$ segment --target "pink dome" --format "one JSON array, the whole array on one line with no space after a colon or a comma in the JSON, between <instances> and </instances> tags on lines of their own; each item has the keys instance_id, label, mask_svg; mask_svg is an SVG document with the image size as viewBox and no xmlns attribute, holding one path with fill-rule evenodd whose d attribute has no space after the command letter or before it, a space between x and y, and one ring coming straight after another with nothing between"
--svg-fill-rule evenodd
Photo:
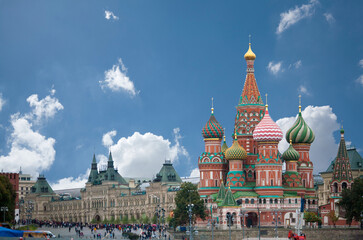
<instances>
[{"instance_id":1,"label":"pink dome","mask_svg":"<svg viewBox=\"0 0 363 240\"><path fill-rule=\"evenodd\" d=\"M254 130L253 135L254 140L257 141L275 141L279 142L283 137L283 134L281 130L277 124L272 120L268 112L268 109L266 109L265 114L263 118L257 125Z\"/></svg>"}]
</instances>

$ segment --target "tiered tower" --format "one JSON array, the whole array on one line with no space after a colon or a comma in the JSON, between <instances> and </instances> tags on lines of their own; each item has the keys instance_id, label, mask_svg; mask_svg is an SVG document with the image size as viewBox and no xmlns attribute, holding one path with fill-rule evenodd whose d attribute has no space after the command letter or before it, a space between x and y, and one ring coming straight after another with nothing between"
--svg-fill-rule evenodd
<instances>
[{"instance_id":1,"label":"tiered tower","mask_svg":"<svg viewBox=\"0 0 363 240\"><path fill-rule=\"evenodd\" d=\"M224 135L224 131L221 125L219 124L214 115L214 109L212 105L211 115L208 121L202 130L202 134L204 138L205 146L205 150L199 158L198 164L200 172L200 179L199 194L203 197L218 192L221 183L225 177L228 170L228 166L221 148L221 142Z\"/></svg>"},{"instance_id":2,"label":"tiered tower","mask_svg":"<svg viewBox=\"0 0 363 240\"><path fill-rule=\"evenodd\" d=\"M311 144L314 140L315 136L311 128L307 125L302 116L301 109L301 102L299 105L299 113L297 119L292 127L288 130L286 134L286 139L288 143L291 140L294 149L299 152L300 157L297 163L297 170L301 177L302 183L302 187L305 188L298 191L299 194L306 194L310 196L314 196L315 194L313 175L313 164L310 160L309 152Z\"/></svg>"},{"instance_id":3,"label":"tiered tower","mask_svg":"<svg viewBox=\"0 0 363 240\"><path fill-rule=\"evenodd\" d=\"M235 120L235 126L234 130L237 134L238 143L245 148L248 154L247 158L244 162L244 170L246 173L246 179L249 183L255 181L255 170L253 166L255 164L257 157L257 144L254 140L252 134L256 125L258 124L264 115L264 106L256 81L254 73L254 63L256 56L252 51L250 42L249 48L244 57L247 63L247 73L245 81L243 90L237 107L237 112Z\"/></svg>"},{"instance_id":4,"label":"tiered tower","mask_svg":"<svg viewBox=\"0 0 363 240\"><path fill-rule=\"evenodd\" d=\"M353 181L352 173L349 159L346 147L344 135L344 131L343 126L340 131L341 135L341 138L337 155L334 167L334 169L331 182L330 181L331 190L331 194L333 197L336 196L340 196L341 192L346 188L350 188Z\"/></svg>"},{"instance_id":5,"label":"tiered tower","mask_svg":"<svg viewBox=\"0 0 363 240\"><path fill-rule=\"evenodd\" d=\"M275 122L271 118L268 111L268 105L266 104L265 114L263 118L254 130L253 135L254 141L258 142L258 156L255 167L256 169L256 185L255 190L259 195L264 196L283 196L282 177L282 162L280 158L278 148L278 144L281 140L283 138L283 134L281 130Z\"/></svg>"},{"instance_id":6,"label":"tiered tower","mask_svg":"<svg viewBox=\"0 0 363 240\"><path fill-rule=\"evenodd\" d=\"M288 149L283 153L282 157L284 160L286 164L286 170L283 176L283 185L285 189L285 191L296 191L300 189L302 184L301 181L301 177L298 172L297 169L297 162L300 158L300 154L294 149L292 145L292 141L290 139L290 144Z\"/></svg>"}]
</instances>

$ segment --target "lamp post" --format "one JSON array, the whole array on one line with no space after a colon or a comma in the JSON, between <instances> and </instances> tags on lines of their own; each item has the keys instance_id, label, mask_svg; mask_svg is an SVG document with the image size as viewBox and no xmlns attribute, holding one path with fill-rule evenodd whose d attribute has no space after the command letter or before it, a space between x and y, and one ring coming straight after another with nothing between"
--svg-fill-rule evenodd
<instances>
[{"instance_id":1,"label":"lamp post","mask_svg":"<svg viewBox=\"0 0 363 240\"><path fill-rule=\"evenodd\" d=\"M281 216L281 212L277 211L279 210L274 210L273 213L275 215L273 215L275 223L275 230L277 240L278 238L278 234L277 230L278 222L279 221Z\"/></svg>"},{"instance_id":2,"label":"lamp post","mask_svg":"<svg viewBox=\"0 0 363 240\"><path fill-rule=\"evenodd\" d=\"M8 211L8 207L4 207L6 206L2 207L1 206L1 211L3 211L4 212L3 216L3 220L5 223L5 212L7 212Z\"/></svg>"},{"instance_id":3,"label":"lamp post","mask_svg":"<svg viewBox=\"0 0 363 240\"><path fill-rule=\"evenodd\" d=\"M165 228L165 209L163 208L161 209L162 213L162 226L163 224L162 229L162 233L165 239L166 239Z\"/></svg>"},{"instance_id":4,"label":"lamp post","mask_svg":"<svg viewBox=\"0 0 363 240\"><path fill-rule=\"evenodd\" d=\"M229 228L229 240L231 240L231 229L232 221L234 221L233 214L232 214L228 212L226 216L227 217L226 221L227 219L227 224Z\"/></svg>"},{"instance_id":5,"label":"lamp post","mask_svg":"<svg viewBox=\"0 0 363 240\"><path fill-rule=\"evenodd\" d=\"M259 221L258 230L258 239L260 240L260 216L261 212L259 208L259 203L260 199L258 198L256 199L258 200L257 203L258 219Z\"/></svg>"},{"instance_id":6,"label":"lamp post","mask_svg":"<svg viewBox=\"0 0 363 240\"><path fill-rule=\"evenodd\" d=\"M193 240L192 229L192 220L193 212L192 210L194 206L194 204L188 204L187 209L188 207L189 221L189 230L190 240Z\"/></svg>"},{"instance_id":7,"label":"lamp post","mask_svg":"<svg viewBox=\"0 0 363 240\"><path fill-rule=\"evenodd\" d=\"M244 224L245 220L245 216L246 217L249 215L245 213L247 211L241 210L239 214L240 217L242 217L242 240L244 239L244 228L245 222Z\"/></svg>"},{"instance_id":8,"label":"lamp post","mask_svg":"<svg viewBox=\"0 0 363 240\"><path fill-rule=\"evenodd\" d=\"M27 228L29 231L29 226L30 220L32 216L32 212L34 208L33 206L33 202L31 201L27 201L27 205L26 209L27 215L26 214L27 218Z\"/></svg>"}]
</instances>

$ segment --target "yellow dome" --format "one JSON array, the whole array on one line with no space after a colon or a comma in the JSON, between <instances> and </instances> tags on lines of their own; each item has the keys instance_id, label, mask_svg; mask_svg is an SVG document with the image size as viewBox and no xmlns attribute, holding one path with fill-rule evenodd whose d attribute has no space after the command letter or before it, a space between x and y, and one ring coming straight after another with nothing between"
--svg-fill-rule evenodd
<instances>
[{"instance_id":1,"label":"yellow dome","mask_svg":"<svg viewBox=\"0 0 363 240\"><path fill-rule=\"evenodd\" d=\"M245 59L248 60L255 60L256 56L251 49L251 43L249 43L249 48L245 55L244 56Z\"/></svg>"},{"instance_id":2,"label":"yellow dome","mask_svg":"<svg viewBox=\"0 0 363 240\"><path fill-rule=\"evenodd\" d=\"M235 139L233 145L225 151L225 155L227 160L245 160L247 157L247 153L245 149L241 146L240 146L236 137L235 135Z\"/></svg>"}]
</instances>

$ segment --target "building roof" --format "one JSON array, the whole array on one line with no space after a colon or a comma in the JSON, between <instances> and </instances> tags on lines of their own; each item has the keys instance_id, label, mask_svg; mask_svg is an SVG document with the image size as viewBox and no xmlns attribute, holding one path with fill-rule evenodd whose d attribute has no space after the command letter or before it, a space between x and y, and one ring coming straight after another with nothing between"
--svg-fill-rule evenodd
<instances>
[{"instance_id":1,"label":"building roof","mask_svg":"<svg viewBox=\"0 0 363 240\"><path fill-rule=\"evenodd\" d=\"M237 206L235 199L231 191L231 188L228 188L227 192L223 201L221 204L221 206Z\"/></svg>"},{"instance_id":2,"label":"building roof","mask_svg":"<svg viewBox=\"0 0 363 240\"><path fill-rule=\"evenodd\" d=\"M350 163L350 166L352 171L357 170L363 170L363 159L358 152L355 147L348 147L347 150L348 155ZM325 172L321 172L324 173L328 173L333 172L334 166L336 159L336 157L331 163Z\"/></svg>"},{"instance_id":3,"label":"building roof","mask_svg":"<svg viewBox=\"0 0 363 240\"><path fill-rule=\"evenodd\" d=\"M182 181L180 177L174 168L170 160L166 160L158 174L157 174L155 179L152 181L157 182L168 183L173 182L182 183Z\"/></svg>"},{"instance_id":4,"label":"building roof","mask_svg":"<svg viewBox=\"0 0 363 240\"><path fill-rule=\"evenodd\" d=\"M202 130L202 134L204 138L222 138L224 134L224 132L223 128L216 119L213 112L213 108L212 107L212 112L210 117L208 121Z\"/></svg>"},{"instance_id":5,"label":"building roof","mask_svg":"<svg viewBox=\"0 0 363 240\"><path fill-rule=\"evenodd\" d=\"M302 116L301 110L301 106L299 106L299 113L297 119L293 125L286 133L286 139L289 143L291 139L292 143L307 143L311 144L314 141L315 137L314 133L310 127L309 127L305 121Z\"/></svg>"},{"instance_id":6,"label":"building roof","mask_svg":"<svg viewBox=\"0 0 363 240\"><path fill-rule=\"evenodd\" d=\"M54 193L53 189L51 187L47 181L45 177L45 176L40 174L36 182L32 188L31 189L31 193L39 194Z\"/></svg>"},{"instance_id":7,"label":"building roof","mask_svg":"<svg viewBox=\"0 0 363 240\"><path fill-rule=\"evenodd\" d=\"M283 138L283 134L280 128L272 119L269 114L268 109L268 105L266 105L265 115L264 116L260 122L258 123L253 132L253 137L255 141L274 141L279 142Z\"/></svg>"}]
</instances>

